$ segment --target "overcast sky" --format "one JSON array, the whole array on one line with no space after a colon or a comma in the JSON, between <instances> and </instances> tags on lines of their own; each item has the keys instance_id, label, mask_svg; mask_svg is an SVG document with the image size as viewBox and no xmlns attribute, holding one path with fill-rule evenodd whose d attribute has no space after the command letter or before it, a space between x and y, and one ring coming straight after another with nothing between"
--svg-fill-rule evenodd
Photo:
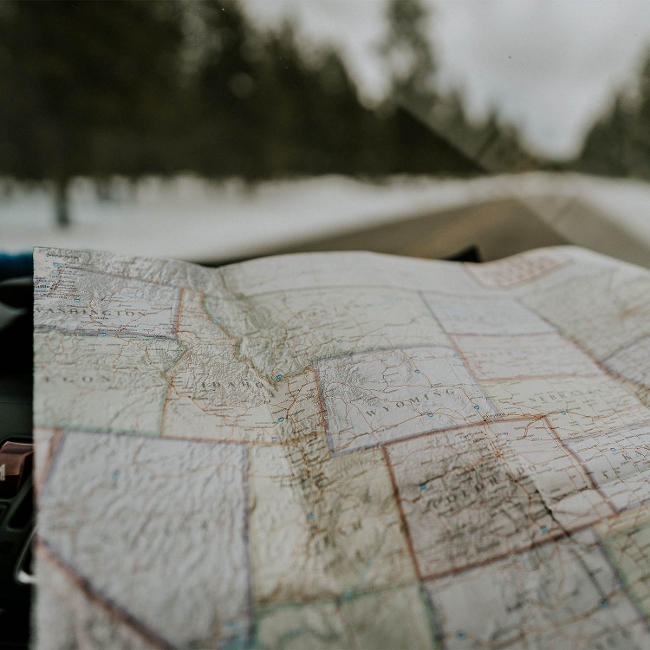
<instances>
[{"instance_id":1,"label":"overcast sky","mask_svg":"<svg viewBox=\"0 0 650 650\"><path fill-rule=\"evenodd\" d=\"M650 1L640 0L422 0L431 11L429 31L436 51L441 84L446 87L455 86L463 91L471 111L478 116L495 104L505 118L519 125L531 146L548 155L569 156L576 152L587 128L607 106L614 90L633 79L650 48ZM297 24L304 44L309 48L325 42L338 44L364 97L378 98L386 91L387 81L375 48L385 33L385 0L242 0L249 14L263 26L275 25L289 15Z\"/></svg>"}]
</instances>

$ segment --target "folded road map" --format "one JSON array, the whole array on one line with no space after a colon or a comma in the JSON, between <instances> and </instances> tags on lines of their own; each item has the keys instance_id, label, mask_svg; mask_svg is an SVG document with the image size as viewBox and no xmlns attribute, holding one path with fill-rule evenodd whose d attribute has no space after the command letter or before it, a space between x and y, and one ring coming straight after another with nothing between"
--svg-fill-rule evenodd
<instances>
[{"instance_id":1,"label":"folded road map","mask_svg":"<svg viewBox=\"0 0 650 650\"><path fill-rule=\"evenodd\" d=\"M650 272L579 248L557 246L486 264L416 260L368 253L320 253L280 256L214 269L178 262L44 248L35 250L35 428L38 513L36 643L37 648L648 648L650 635Z\"/></svg>"}]
</instances>

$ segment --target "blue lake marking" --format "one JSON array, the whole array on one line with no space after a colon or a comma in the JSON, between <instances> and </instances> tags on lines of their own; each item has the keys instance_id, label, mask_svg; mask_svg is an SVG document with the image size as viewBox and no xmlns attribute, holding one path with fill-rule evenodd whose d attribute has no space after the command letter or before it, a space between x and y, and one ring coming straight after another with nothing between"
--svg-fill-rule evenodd
<instances>
[{"instance_id":1,"label":"blue lake marking","mask_svg":"<svg viewBox=\"0 0 650 650\"><path fill-rule=\"evenodd\" d=\"M309 520L313 520L314 516L313 513L309 513L307 516L308 521Z\"/></svg>"},{"instance_id":2,"label":"blue lake marking","mask_svg":"<svg viewBox=\"0 0 650 650\"><path fill-rule=\"evenodd\" d=\"M427 413L428 417L432 418L433 417L433 413L428 413L428 415Z\"/></svg>"},{"instance_id":3,"label":"blue lake marking","mask_svg":"<svg viewBox=\"0 0 650 650\"><path fill-rule=\"evenodd\" d=\"M414 374L420 374L420 370L418 369L417 368L414 372L416 373Z\"/></svg>"},{"instance_id":4,"label":"blue lake marking","mask_svg":"<svg viewBox=\"0 0 650 650\"><path fill-rule=\"evenodd\" d=\"M474 407L475 410L479 410L479 406L477 405L475 406Z\"/></svg>"},{"instance_id":5,"label":"blue lake marking","mask_svg":"<svg viewBox=\"0 0 650 650\"><path fill-rule=\"evenodd\" d=\"M280 417L279 419L278 417L278 422L284 422L285 418L284 417Z\"/></svg>"},{"instance_id":6,"label":"blue lake marking","mask_svg":"<svg viewBox=\"0 0 650 650\"><path fill-rule=\"evenodd\" d=\"M347 600L351 599L354 595L354 589L351 588L347 590L341 595L341 600Z\"/></svg>"},{"instance_id":7,"label":"blue lake marking","mask_svg":"<svg viewBox=\"0 0 650 650\"><path fill-rule=\"evenodd\" d=\"M120 474L119 470L115 470L112 475L113 479L117 479L118 478Z\"/></svg>"},{"instance_id":8,"label":"blue lake marking","mask_svg":"<svg viewBox=\"0 0 650 650\"><path fill-rule=\"evenodd\" d=\"M420 486L420 490L423 491L425 491L427 489L427 485L425 484L424 484Z\"/></svg>"},{"instance_id":9,"label":"blue lake marking","mask_svg":"<svg viewBox=\"0 0 650 650\"><path fill-rule=\"evenodd\" d=\"M99 336L104 337L106 336L106 333L100 333Z\"/></svg>"},{"instance_id":10,"label":"blue lake marking","mask_svg":"<svg viewBox=\"0 0 650 650\"><path fill-rule=\"evenodd\" d=\"M566 411L562 411L561 413L562 415L566 415L567 414Z\"/></svg>"},{"instance_id":11,"label":"blue lake marking","mask_svg":"<svg viewBox=\"0 0 650 650\"><path fill-rule=\"evenodd\" d=\"M600 601L600 606L604 608L605 607L607 607L608 603L607 599L605 598Z\"/></svg>"},{"instance_id":12,"label":"blue lake marking","mask_svg":"<svg viewBox=\"0 0 650 650\"><path fill-rule=\"evenodd\" d=\"M277 374L279 375L276 375L276 378L277 380L281 380L283 376L281 374Z\"/></svg>"},{"instance_id":13,"label":"blue lake marking","mask_svg":"<svg viewBox=\"0 0 650 650\"><path fill-rule=\"evenodd\" d=\"M343 342L342 339L338 339L337 342L340 344Z\"/></svg>"},{"instance_id":14,"label":"blue lake marking","mask_svg":"<svg viewBox=\"0 0 650 650\"><path fill-rule=\"evenodd\" d=\"M75 299L74 301L75 303L79 303L80 301L80 299Z\"/></svg>"},{"instance_id":15,"label":"blue lake marking","mask_svg":"<svg viewBox=\"0 0 650 650\"><path fill-rule=\"evenodd\" d=\"M459 631L457 634L457 638L462 640L463 639L465 638L465 633L463 631Z\"/></svg>"},{"instance_id":16,"label":"blue lake marking","mask_svg":"<svg viewBox=\"0 0 650 650\"><path fill-rule=\"evenodd\" d=\"M272 437L272 442L277 442L278 440L278 438L276 437Z\"/></svg>"},{"instance_id":17,"label":"blue lake marking","mask_svg":"<svg viewBox=\"0 0 650 650\"><path fill-rule=\"evenodd\" d=\"M58 267L59 265L59 263L53 263L54 268L55 267Z\"/></svg>"},{"instance_id":18,"label":"blue lake marking","mask_svg":"<svg viewBox=\"0 0 650 650\"><path fill-rule=\"evenodd\" d=\"M614 447L609 450L612 452L616 452L616 448Z\"/></svg>"},{"instance_id":19,"label":"blue lake marking","mask_svg":"<svg viewBox=\"0 0 650 650\"><path fill-rule=\"evenodd\" d=\"M546 533L548 531L548 527L545 525L541 527L541 531L544 533Z\"/></svg>"},{"instance_id":20,"label":"blue lake marking","mask_svg":"<svg viewBox=\"0 0 650 650\"><path fill-rule=\"evenodd\" d=\"M508 445L512 445L512 441L508 441L507 443Z\"/></svg>"}]
</instances>

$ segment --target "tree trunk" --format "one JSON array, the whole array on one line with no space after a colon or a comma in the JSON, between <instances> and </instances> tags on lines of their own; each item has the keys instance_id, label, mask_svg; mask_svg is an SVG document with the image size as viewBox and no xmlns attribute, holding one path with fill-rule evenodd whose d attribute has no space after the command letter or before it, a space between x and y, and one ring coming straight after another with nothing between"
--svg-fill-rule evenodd
<instances>
[{"instance_id":1,"label":"tree trunk","mask_svg":"<svg viewBox=\"0 0 650 650\"><path fill-rule=\"evenodd\" d=\"M69 227L71 222L70 218L69 203L69 179L65 178L57 180L55 184L55 215L56 223L59 228L65 228Z\"/></svg>"}]
</instances>

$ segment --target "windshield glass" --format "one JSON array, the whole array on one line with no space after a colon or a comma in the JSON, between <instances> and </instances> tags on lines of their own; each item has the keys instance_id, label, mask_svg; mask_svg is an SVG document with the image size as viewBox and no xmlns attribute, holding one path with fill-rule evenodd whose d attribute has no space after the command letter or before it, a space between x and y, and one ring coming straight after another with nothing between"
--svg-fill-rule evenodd
<instances>
[{"instance_id":1,"label":"windshield glass","mask_svg":"<svg viewBox=\"0 0 650 650\"><path fill-rule=\"evenodd\" d=\"M641 2L589 2L542 3L537 1L349 0L181 0L144 2L5 2L0 5L0 208L6 252L28 250L34 243L102 248L217 262L272 252L305 249L304 242L342 232L345 223L361 227L380 220L477 201L514 192L596 196L575 173L646 180L650 174L648 123L650 116L650 6ZM533 171L546 173L545 180L527 175L507 186L474 182L481 177ZM637 216L645 186L625 186L627 213ZM475 179L452 189L442 179ZM599 207L615 200L613 190L599 198ZM635 237L649 226L635 218ZM159 245L153 245L152 228L158 231ZM559 239L574 241L564 230ZM210 229L219 220L219 236Z\"/></svg>"}]
</instances>

